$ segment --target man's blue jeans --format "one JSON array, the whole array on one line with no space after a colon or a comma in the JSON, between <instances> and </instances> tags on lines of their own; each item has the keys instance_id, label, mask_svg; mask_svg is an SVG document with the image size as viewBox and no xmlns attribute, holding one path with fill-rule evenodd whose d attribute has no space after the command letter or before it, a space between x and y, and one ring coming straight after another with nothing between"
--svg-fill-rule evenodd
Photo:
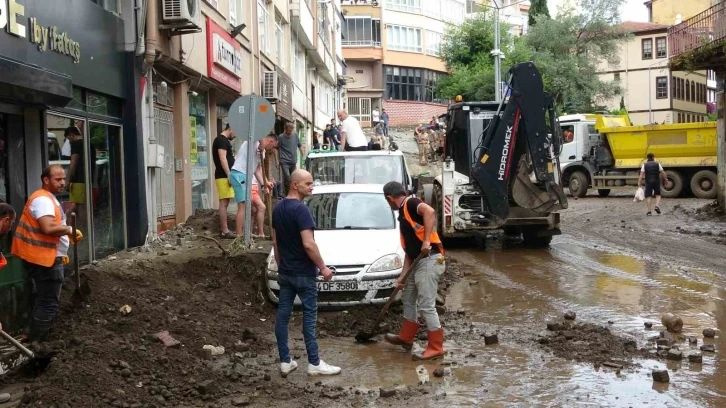
<instances>
[{"instance_id":1,"label":"man's blue jeans","mask_svg":"<svg viewBox=\"0 0 726 408\"><path fill-rule=\"evenodd\" d=\"M289 363L291 361L288 344L288 326L296 294L301 299L303 313L303 334L309 363L317 366L320 361L318 354L318 346L315 333L317 318L317 292L316 277L310 276L294 276L279 274L279 283L280 287L278 308L275 326L275 333L281 362Z\"/></svg>"}]
</instances>

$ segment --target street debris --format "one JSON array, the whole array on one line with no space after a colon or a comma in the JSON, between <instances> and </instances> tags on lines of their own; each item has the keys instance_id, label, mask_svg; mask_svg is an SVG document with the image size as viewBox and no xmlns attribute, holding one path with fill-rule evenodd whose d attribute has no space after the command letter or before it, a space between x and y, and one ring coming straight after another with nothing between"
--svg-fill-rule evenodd
<instances>
[{"instance_id":1,"label":"street debris","mask_svg":"<svg viewBox=\"0 0 726 408\"><path fill-rule=\"evenodd\" d=\"M692 352L688 354L688 358L689 362L694 363L702 363L703 359L702 358L702 353L698 352Z\"/></svg>"},{"instance_id":2,"label":"street debris","mask_svg":"<svg viewBox=\"0 0 726 408\"><path fill-rule=\"evenodd\" d=\"M379 391L379 396L382 398L390 398L395 396L397 392L398 391L394 388L380 388Z\"/></svg>"},{"instance_id":3,"label":"street debris","mask_svg":"<svg viewBox=\"0 0 726 408\"><path fill-rule=\"evenodd\" d=\"M547 323L548 331L540 332L535 341L559 357L580 362L590 362L599 365L607 362L626 366L630 365L632 358L642 356L648 352L641 353L637 348L637 344L633 340L613 334L609 328L600 326L590 323L578 323L571 326L563 323L551 323Z\"/></svg>"},{"instance_id":4,"label":"street debris","mask_svg":"<svg viewBox=\"0 0 726 408\"><path fill-rule=\"evenodd\" d=\"M132 309L129 305L123 305L119 310L123 315L127 315L127 314L131 313Z\"/></svg>"},{"instance_id":5,"label":"street debris","mask_svg":"<svg viewBox=\"0 0 726 408\"><path fill-rule=\"evenodd\" d=\"M170 348L179 346L181 343L177 340L172 337L169 332L170 331L164 331L160 332L155 335L158 340L159 340L163 343L165 347Z\"/></svg>"},{"instance_id":6,"label":"street debris","mask_svg":"<svg viewBox=\"0 0 726 408\"><path fill-rule=\"evenodd\" d=\"M564 319L567 320L575 320L576 318L576 313L573 311L567 311L564 315Z\"/></svg>"},{"instance_id":7,"label":"street debris","mask_svg":"<svg viewBox=\"0 0 726 408\"><path fill-rule=\"evenodd\" d=\"M222 346L204 345L202 348L205 350L209 350L211 356L216 356L223 355L225 352L225 348Z\"/></svg>"},{"instance_id":8,"label":"street debris","mask_svg":"<svg viewBox=\"0 0 726 408\"><path fill-rule=\"evenodd\" d=\"M706 352L715 352L715 346L712 344L704 344L700 346L700 350Z\"/></svg>"},{"instance_id":9,"label":"street debris","mask_svg":"<svg viewBox=\"0 0 726 408\"><path fill-rule=\"evenodd\" d=\"M497 344L499 340L498 339L498 334L496 333L484 333L484 339L485 345L488 345Z\"/></svg>"},{"instance_id":10,"label":"street debris","mask_svg":"<svg viewBox=\"0 0 726 408\"><path fill-rule=\"evenodd\" d=\"M678 361L682 360L683 356L683 352L679 350L674 348L672 348L668 350L667 356L667 360Z\"/></svg>"},{"instance_id":11,"label":"street debris","mask_svg":"<svg viewBox=\"0 0 726 408\"><path fill-rule=\"evenodd\" d=\"M425 366L421 365L420 365L416 367L416 370L418 378L418 383L419 385L423 385L430 382L430 379L429 374Z\"/></svg>"},{"instance_id":12,"label":"street debris","mask_svg":"<svg viewBox=\"0 0 726 408\"><path fill-rule=\"evenodd\" d=\"M670 380L668 370L653 370L652 373L652 377L655 382L668 383Z\"/></svg>"},{"instance_id":13,"label":"street debris","mask_svg":"<svg viewBox=\"0 0 726 408\"><path fill-rule=\"evenodd\" d=\"M716 334L716 333L715 329L711 328L705 328L702 333L705 338L714 338Z\"/></svg>"},{"instance_id":14,"label":"street debris","mask_svg":"<svg viewBox=\"0 0 726 408\"><path fill-rule=\"evenodd\" d=\"M644 322L644 325L646 329L651 329L653 325L653 323L651 322Z\"/></svg>"},{"instance_id":15,"label":"street debris","mask_svg":"<svg viewBox=\"0 0 726 408\"><path fill-rule=\"evenodd\" d=\"M683 326L683 322L681 318L672 313L666 313L661 317L661 322L666 329L670 332L678 333L681 332Z\"/></svg>"}]
</instances>

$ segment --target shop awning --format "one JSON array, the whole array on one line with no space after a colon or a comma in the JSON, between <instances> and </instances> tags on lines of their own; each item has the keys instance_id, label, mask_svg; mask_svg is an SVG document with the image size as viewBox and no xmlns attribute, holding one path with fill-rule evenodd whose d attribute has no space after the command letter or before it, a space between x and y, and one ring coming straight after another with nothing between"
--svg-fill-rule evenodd
<instances>
[{"instance_id":1,"label":"shop awning","mask_svg":"<svg viewBox=\"0 0 726 408\"><path fill-rule=\"evenodd\" d=\"M72 78L66 75L54 72L32 65L0 56L0 97L19 100L24 103L60 107L66 106L72 99Z\"/></svg>"}]
</instances>

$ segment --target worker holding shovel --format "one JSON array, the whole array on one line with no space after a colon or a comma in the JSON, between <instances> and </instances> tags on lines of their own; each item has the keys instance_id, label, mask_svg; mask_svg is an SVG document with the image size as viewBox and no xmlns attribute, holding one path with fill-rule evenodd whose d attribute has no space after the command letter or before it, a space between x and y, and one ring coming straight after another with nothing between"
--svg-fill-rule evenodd
<instances>
[{"instance_id":1,"label":"worker holding shovel","mask_svg":"<svg viewBox=\"0 0 726 408\"><path fill-rule=\"evenodd\" d=\"M51 323L57 317L64 274L63 265L68 263L67 253L70 243L76 244L83 238L82 232L66 225L66 215L62 210L56 195L64 190L66 183L65 171L61 165L50 165L41 172L42 188L34 192L29 198L18 223L12 245L11 253L21 259L32 290L31 317L29 341L43 341L47 339Z\"/></svg>"},{"instance_id":2,"label":"worker holding shovel","mask_svg":"<svg viewBox=\"0 0 726 408\"><path fill-rule=\"evenodd\" d=\"M403 271L412 274L407 285L403 274L396 283L401 286L406 285L402 291L402 296L404 319L401 331L398 335L388 333L385 337L386 341L395 345L400 345L407 350L411 349L419 326L418 319L419 312L423 315L428 331L428 345L424 352L412 355L414 360L432 360L444 356L444 334L435 305L439 280L445 270L444 248L435 229L436 215L433 208L414 197L407 197L404 186L397 182L388 182L382 190L392 210L399 212L401 243L405 252ZM416 263L408 270L414 259Z\"/></svg>"}]
</instances>

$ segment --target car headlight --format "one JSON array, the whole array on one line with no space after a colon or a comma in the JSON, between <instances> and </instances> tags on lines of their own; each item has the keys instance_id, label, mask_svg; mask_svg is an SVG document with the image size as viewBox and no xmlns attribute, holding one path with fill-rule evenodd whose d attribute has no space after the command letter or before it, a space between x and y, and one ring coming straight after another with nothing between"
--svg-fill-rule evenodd
<instances>
[{"instance_id":1,"label":"car headlight","mask_svg":"<svg viewBox=\"0 0 726 408\"><path fill-rule=\"evenodd\" d=\"M277 264L274 256L270 256L267 263L266 271L266 275L268 279L277 280L278 278L278 266Z\"/></svg>"},{"instance_id":2,"label":"car headlight","mask_svg":"<svg viewBox=\"0 0 726 408\"><path fill-rule=\"evenodd\" d=\"M390 254L380 258L372 264L368 272L381 272L394 270L402 268L402 260L398 255L394 254Z\"/></svg>"}]
</instances>

